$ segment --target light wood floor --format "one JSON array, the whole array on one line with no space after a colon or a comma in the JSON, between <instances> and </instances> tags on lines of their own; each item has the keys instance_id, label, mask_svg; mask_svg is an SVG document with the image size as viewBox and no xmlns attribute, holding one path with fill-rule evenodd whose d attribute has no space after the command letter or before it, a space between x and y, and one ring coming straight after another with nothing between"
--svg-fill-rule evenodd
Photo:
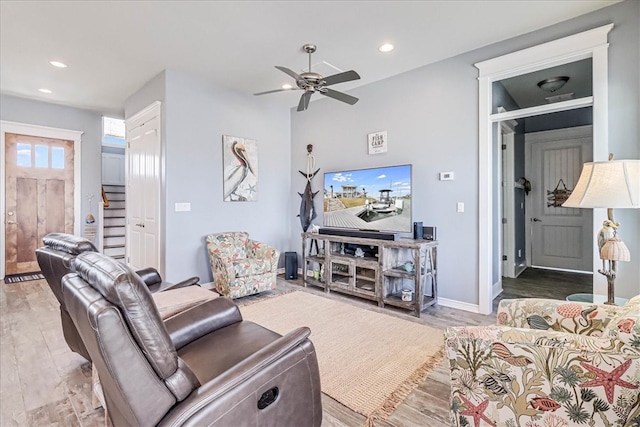
<instances>
[{"instance_id":1,"label":"light wood floor","mask_svg":"<svg viewBox=\"0 0 640 427\"><path fill-rule=\"evenodd\" d=\"M93 409L91 404L90 367L86 360L67 349L61 330L58 303L44 280L0 285L0 426L93 426L104 425L104 413L102 409ZM380 426L448 426L449 371L445 360L419 385L387 420L376 424ZM503 295L495 300L521 296L564 299L568 293L589 292L591 278L568 274L558 280L543 270L527 270L519 280L505 281ZM328 297L346 301L354 305L443 329L449 326L494 324L494 315L486 316L438 306L427 308L419 320L399 310L379 308L370 302L331 293ZM363 426L365 418L323 394L323 426ZM322 290L315 288L302 288L297 281L280 280L276 291L255 297L248 297L246 301L265 298L293 289L320 294Z\"/></svg>"}]
</instances>

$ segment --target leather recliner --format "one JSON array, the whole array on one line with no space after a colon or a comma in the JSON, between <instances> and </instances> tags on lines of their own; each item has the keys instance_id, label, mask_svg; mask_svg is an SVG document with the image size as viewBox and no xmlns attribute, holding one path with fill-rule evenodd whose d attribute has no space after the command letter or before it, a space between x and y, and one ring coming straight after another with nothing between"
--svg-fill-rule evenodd
<instances>
[{"instance_id":1,"label":"leather recliner","mask_svg":"<svg viewBox=\"0 0 640 427\"><path fill-rule=\"evenodd\" d=\"M228 298L216 298L162 321L148 289L138 275L127 267L100 253L87 252L79 255L73 261L76 273L64 276L62 291L65 304L92 358L98 373L106 403L106 413L114 425L268 426L321 426L322 417L320 380L314 345L308 340L309 328L299 328L283 336L243 319L237 306Z\"/></svg>"},{"instance_id":2,"label":"leather recliner","mask_svg":"<svg viewBox=\"0 0 640 427\"><path fill-rule=\"evenodd\" d=\"M71 350L90 361L90 357L76 329L67 312L62 296L62 280L63 276L73 271L72 260L79 254L85 252L97 252L97 248L88 240L82 237L64 233L50 233L43 238L44 246L36 250L36 257L41 270L49 286L60 304L60 313L64 338ZM174 284L163 281L156 269L152 268L147 268L139 271L139 273L152 293L170 289L174 289L197 284L199 280L197 276Z\"/></svg>"}]
</instances>

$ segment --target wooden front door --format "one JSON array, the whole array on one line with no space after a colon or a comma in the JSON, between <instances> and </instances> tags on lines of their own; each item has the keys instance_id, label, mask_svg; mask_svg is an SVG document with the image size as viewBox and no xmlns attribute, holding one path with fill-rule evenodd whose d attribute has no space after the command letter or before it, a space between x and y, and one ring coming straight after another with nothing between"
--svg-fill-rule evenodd
<instances>
[{"instance_id":1,"label":"wooden front door","mask_svg":"<svg viewBox=\"0 0 640 427\"><path fill-rule=\"evenodd\" d=\"M5 275L39 271L35 253L36 248L42 246L42 238L47 234L53 232L74 233L74 141L5 133L5 204L6 208L5 229Z\"/></svg>"}]
</instances>

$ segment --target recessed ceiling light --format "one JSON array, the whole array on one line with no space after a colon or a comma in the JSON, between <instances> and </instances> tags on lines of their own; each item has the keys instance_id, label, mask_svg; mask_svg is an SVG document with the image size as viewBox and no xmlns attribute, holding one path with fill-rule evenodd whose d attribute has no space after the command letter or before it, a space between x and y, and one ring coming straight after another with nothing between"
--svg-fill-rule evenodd
<instances>
[{"instance_id":1,"label":"recessed ceiling light","mask_svg":"<svg viewBox=\"0 0 640 427\"><path fill-rule=\"evenodd\" d=\"M394 45L389 43L385 43L378 48L379 51L385 53L394 50Z\"/></svg>"},{"instance_id":2,"label":"recessed ceiling light","mask_svg":"<svg viewBox=\"0 0 640 427\"><path fill-rule=\"evenodd\" d=\"M283 84L282 87L282 89L291 89L294 87L290 84Z\"/></svg>"},{"instance_id":3,"label":"recessed ceiling light","mask_svg":"<svg viewBox=\"0 0 640 427\"><path fill-rule=\"evenodd\" d=\"M40 88L39 90L38 88L39 92L47 94L52 94L52 91L49 89L44 88Z\"/></svg>"},{"instance_id":4,"label":"recessed ceiling light","mask_svg":"<svg viewBox=\"0 0 640 427\"><path fill-rule=\"evenodd\" d=\"M56 61L54 60L49 62L52 66L60 68L67 68L67 66L66 64L59 61Z\"/></svg>"}]
</instances>

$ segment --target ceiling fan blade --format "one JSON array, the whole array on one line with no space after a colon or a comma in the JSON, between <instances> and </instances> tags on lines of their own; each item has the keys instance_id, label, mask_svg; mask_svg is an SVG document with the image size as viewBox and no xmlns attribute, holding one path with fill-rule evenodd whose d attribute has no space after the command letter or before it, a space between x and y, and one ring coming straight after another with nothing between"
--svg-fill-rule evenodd
<instances>
[{"instance_id":1,"label":"ceiling fan blade","mask_svg":"<svg viewBox=\"0 0 640 427\"><path fill-rule=\"evenodd\" d=\"M313 93L314 92L306 91L301 97L298 106L297 111L303 111L307 109L308 107L310 98Z\"/></svg>"},{"instance_id":2,"label":"ceiling fan blade","mask_svg":"<svg viewBox=\"0 0 640 427\"><path fill-rule=\"evenodd\" d=\"M267 94L278 92L296 90L301 90L298 88L291 88L287 89L279 89L267 91L256 93L254 93L254 96L262 95Z\"/></svg>"},{"instance_id":3,"label":"ceiling fan blade","mask_svg":"<svg viewBox=\"0 0 640 427\"><path fill-rule=\"evenodd\" d=\"M348 71L336 74L324 78L322 79L326 82L326 86L349 81L360 79L359 74L353 70Z\"/></svg>"},{"instance_id":4,"label":"ceiling fan blade","mask_svg":"<svg viewBox=\"0 0 640 427\"><path fill-rule=\"evenodd\" d=\"M292 77L297 81L301 79L301 78L298 74L291 70L285 67L279 66L275 66L277 69L287 74Z\"/></svg>"},{"instance_id":5,"label":"ceiling fan blade","mask_svg":"<svg viewBox=\"0 0 640 427\"><path fill-rule=\"evenodd\" d=\"M325 88L320 92L321 94L352 105L358 102L359 99L350 95L337 91L331 89Z\"/></svg>"}]
</instances>

